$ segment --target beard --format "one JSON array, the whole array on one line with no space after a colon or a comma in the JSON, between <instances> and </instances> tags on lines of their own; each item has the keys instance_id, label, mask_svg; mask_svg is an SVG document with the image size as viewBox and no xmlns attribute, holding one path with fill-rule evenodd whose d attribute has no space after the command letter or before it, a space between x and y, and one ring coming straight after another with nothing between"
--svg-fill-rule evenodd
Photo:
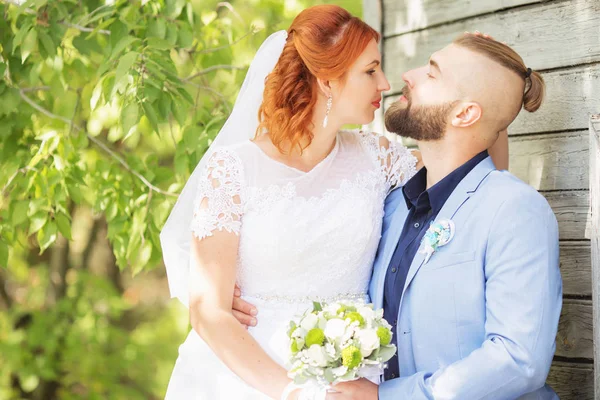
<instances>
[{"instance_id":1,"label":"beard","mask_svg":"<svg viewBox=\"0 0 600 400\"><path fill-rule=\"evenodd\" d=\"M407 104L403 105L399 102L393 103L385 113L385 123L386 129L390 132L395 133L402 137L410 138L419 141L435 141L443 138L446 130L447 121L450 113L458 101L453 101L435 105L412 107L410 92L407 87L403 87L402 94L407 98Z\"/></svg>"}]
</instances>

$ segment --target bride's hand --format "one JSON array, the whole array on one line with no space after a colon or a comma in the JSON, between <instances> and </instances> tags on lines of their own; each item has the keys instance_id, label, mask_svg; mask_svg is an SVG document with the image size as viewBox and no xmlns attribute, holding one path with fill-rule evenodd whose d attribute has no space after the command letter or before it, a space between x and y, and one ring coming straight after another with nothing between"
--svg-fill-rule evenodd
<instances>
[{"instance_id":1,"label":"bride's hand","mask_svg":"<svg viewBox=\"0 0 600 400\"><path fill-rule=\"evenodd\" d=\"M259 311L253 305L247 302L240 298L241 294L240 288L236 284L235 288L232 306L232 311L233 315L240 323L246 327L246 330L250 326L256 326L257 322L256 316Z\"/></svg>"}]
</instances>

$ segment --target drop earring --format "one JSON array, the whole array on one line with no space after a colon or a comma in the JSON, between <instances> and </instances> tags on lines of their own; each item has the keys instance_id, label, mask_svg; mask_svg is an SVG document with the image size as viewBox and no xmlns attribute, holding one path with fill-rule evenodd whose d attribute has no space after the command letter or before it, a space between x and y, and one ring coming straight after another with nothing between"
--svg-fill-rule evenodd
<instances>
[{"instance_id":1,"label":"drop earring","mask_svg":"<svg viewBox=\"0 0 600 400\"><path fill-rule=\"evenodd\" d=\"M328 117L331 110L332 104L332 95L330 94L327 101L327 105L326 114L322 124L323 128L327 127L328 123Z\"/></svg>"}]
</instances>

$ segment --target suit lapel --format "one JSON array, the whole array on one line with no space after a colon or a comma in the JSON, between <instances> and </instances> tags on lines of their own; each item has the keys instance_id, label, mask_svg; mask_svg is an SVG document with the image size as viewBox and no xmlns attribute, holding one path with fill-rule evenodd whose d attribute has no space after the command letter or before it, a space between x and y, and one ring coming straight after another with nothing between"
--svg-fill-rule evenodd
<instances>
[{"instance_id":1,"label":"suit lapel","mask_svg":"<svg viewBox=\"0 0 600 400\"><path fill-rule=\"evenodd\" d=\"M482 161L459 183L446 202L435 219L436 222L445 219L452 219L458 211L468 200L487 176L496 169L490 156ZM399 311L401 307L405 292L415 276L424 263L425 257L423 253L417 252L413 260L409 269L403 290Z\"/></svg>"}]
</instances>

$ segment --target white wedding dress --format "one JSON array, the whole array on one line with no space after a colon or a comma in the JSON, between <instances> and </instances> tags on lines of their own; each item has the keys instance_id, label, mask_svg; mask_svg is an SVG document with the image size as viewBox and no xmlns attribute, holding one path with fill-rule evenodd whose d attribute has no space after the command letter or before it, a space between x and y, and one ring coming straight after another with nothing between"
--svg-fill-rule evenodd
<instances>
[{"instance_id":1,"label":"white wedding dress","mask_svg":"<svg viewBox=\"0 0 600 400\"><path fill-rule=\"evenodd\" d=\"M268 157L257 145L250 141L217 149L209 160L200 182L191 227L195 236L201 239L220 228L240 235L237 277L243 298L258 308L258 326L249 328L249 332L275 361L285 366L288 351L286 331L290 320L312 306L312 299L327 302L342 299L368 299L367 293L374 259L380 237L385 197L392 186L400 186L414 175L416 159L406 148L373 134L344 130L337 134L335 146L329 155L309 172L300 171ZM167 400L263 399L267 397L246 384L226 367L193 329L179 349L179 354L167 391Z\"/></svg>"}]
</instances>

